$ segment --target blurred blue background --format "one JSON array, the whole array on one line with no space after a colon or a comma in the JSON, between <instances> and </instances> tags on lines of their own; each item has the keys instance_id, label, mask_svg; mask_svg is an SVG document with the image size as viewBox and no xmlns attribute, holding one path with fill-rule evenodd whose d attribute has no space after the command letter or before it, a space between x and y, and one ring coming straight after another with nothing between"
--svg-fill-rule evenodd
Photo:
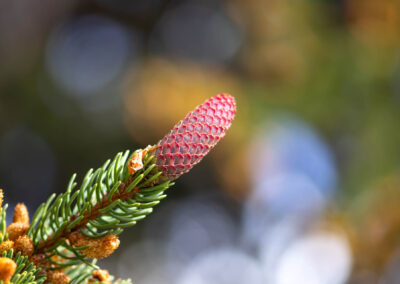
<instances>
[{"instance_id":1,"label":"blurred blue background","mask_svg":"<svg viewBox=\"0 0 400 284\"><path fill-rule=\"evenodd\" d=\"M400 174L400 0L249 0L245 1L201 0L88 0L84 1L64 0L0 0L0 187L4 189L7 203L25 202L32 211L53 192L63 192L70 176L76 172L82 177L89 168L96 167L119 151L146 147L157 142L185 114L209 97L226 91L236 97L238 110L235 120L228 134L202 163L177 181L167 197L146 220L121 234L121 246L115 254L101 263L112 273L124 278L131 277L136 284L240 284L244 283L289 284L400 283Z\"/></svg>"}]
</instances>

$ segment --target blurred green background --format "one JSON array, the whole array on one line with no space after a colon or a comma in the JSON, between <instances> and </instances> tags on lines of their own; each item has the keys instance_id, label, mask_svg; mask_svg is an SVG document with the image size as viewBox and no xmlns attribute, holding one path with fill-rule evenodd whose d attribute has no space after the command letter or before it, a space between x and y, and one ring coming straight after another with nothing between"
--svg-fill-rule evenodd
<instances>
[{"instance_id":1,"label":"blurred green background","mask_svg":"<svg viewBox=\"0 0 400 284\"><path fill-rule=\"evenodd\" d=\"M72 1L0 0L0 187L4 189L7 203L25 202L32 211L53 192L62 192L74 171L82 176L89 168L98 166L119 151L146 147L157 142L185 114L209 97L226 91L236 97L238 112L229 133L201 164L178 180L168 197L145 221L121 235L122 245L104 264L113 274L131 278L138 284L266 283L281 284L400 283L400 130L400 0L246 0L168 0L104 0Z\"/></svg>"}]
</instances>

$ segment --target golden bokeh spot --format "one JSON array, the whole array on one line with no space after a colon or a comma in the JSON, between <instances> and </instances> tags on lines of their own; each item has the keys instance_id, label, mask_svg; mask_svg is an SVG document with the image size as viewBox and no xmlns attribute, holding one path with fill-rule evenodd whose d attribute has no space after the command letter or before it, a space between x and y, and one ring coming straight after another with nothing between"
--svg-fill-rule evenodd
<instances>
[{"instance_id":1,"label":"golden bokeh spot","mask_svg":"<svg viewBox=\"0 0 400 284\"><path fill-rule=\"evenodd\" d=\"M145 62L139 74L131 74L127 79L124 98L125 114L125 124L133 139L144 144L155 143L168 132L170 128L186 115L188 111L194 108L197 104L201 103L213 95L220 93L231 93L236 97L240 95L239 87L235 77L221 70L203 67L194 63L181 62L174 64L166 60L158 59L153 59Z\"/></svg>"}]
</instances>

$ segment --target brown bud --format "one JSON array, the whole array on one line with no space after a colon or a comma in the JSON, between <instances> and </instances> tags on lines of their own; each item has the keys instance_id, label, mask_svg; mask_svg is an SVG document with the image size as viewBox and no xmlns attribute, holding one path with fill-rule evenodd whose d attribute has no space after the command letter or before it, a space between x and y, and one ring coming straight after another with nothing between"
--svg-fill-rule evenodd
<instances>
[{"instance_id":1,"label":"brown bud","mask_svg":"<svg viewBox=\"0 0 400 284\"><path fill-rule=\"evenodd\" d=\"M2 254L4 252L8 251L14 247L14 242L10 240L7 240L0 243L0 254Z\"/></svg>"},{"instance_id":2,"label":"brown bud","mask_svg":"<svg viewBox=\"0 0 400 284\"><path fill-rule=\"evenodd\" d=\"M0 280L4 282L3 283L9 282L15 271L17 267L16 263L11 259L6 257L0 257Z\"/></svg>"},{"instance_id":3,"label":"brown bud","mask_svg":"<svg viewBox=\"0 0 400 284\"><path fill-rule=\"evenodd\" d=\"M153 147L155 147L150 145L145 148L145 149L137 151L132 157L130 161L128 163L128 171L130 175L132 175L136 172L143 168L143 158L149 151L153 150Z\"/></svg>"},{"instance_id":4,"label":"brown bud","mask_svg":"<svg viewBox=\"0 0 400 284\"><path fill-rule=\"evenodd\" d=\"M128 163L128 171L130 175L132 175L139 170L143 168L142 155L143 151L139 151L133 155L131 159Z\"/></svg>"},{"instance_id":5,"label":"brown bud","mask_svg":"<svg viewBox=\"0 0 400 284\"><path fill-rule=\"evenodd\" d=\"M36 254L32 255L29 259L32 263L39 267L45 265L49 265L46 259L46 255L43 253L39 254Z\"/></svg>"},{"instance_id":6,"label":"brown bud","mask_svg":"<svg viewBox=\"0 0 400 284\"><path fill-rule=\"evenodd\" d=\"M109 284L111 283L110 276L107 270L95 270L94 272L93 270L92 276L94 279L92 280L96 280L105 284Z\"/></svg>"},{"instance_id":7,"label":"brown bud","mask_svg":"<svg viewBox=\"0 0 400 284\"><path fill-rule=\"evenodd\" d=\"M70 283L70 277L64 272L60 270L49 270L47 273L47 277L46 282L49 282L53 284L66 284Z\"/></svg>"},{"instance_id":8,"label":"brown bud","mask_svg":"<svg viewBox=\"0 0 400 284\"><path fill-rule=\"evenodd\" d=\"M25 204L23 203L19 203L14 207L13 223L20 223L29 224L29 215L28 210Z\"/></svg>"},{"instance_id":9,"label":"brown bud","mask_svg":"<svg viewBox=\"0 0 400 284\"><path fill-rule=\"evenodd\" d=\"M14 241L19 237L26 234L26 233L29 228L29 224L23 223L17 222L19 223L14 223L10 224L7 228L7 232L10 240Z\"/></svg>"},{"instance_id":10,"label":"brown bud","mask_svg":"<svg viewBox=\"0 0 400 284\"><path fill-rule=\"evenodd\" d=\"M19 237L18 238L15 242L14 247L14 248L16 252L21 252L21 254L26 256L30 256L32 255L34 250L34 246L33 242L29 236L25 235Z\"/></svg>"},{"instance_id":11,"label":"brown bud","mask_svg":"<svg viewBox=\"0 0 400 284\"><path fill-rule=\"evenodd\" d=\"M81 251L86 257L92 258L101 259L106 257L113 253L118 247L120 242L116 235L107 235L103 237L99 238L90 238L85 236L79 232L75 232L70 235L69 239L72 245L75 247L89 246L88 248Z\"/></svg>"}]
</instances>

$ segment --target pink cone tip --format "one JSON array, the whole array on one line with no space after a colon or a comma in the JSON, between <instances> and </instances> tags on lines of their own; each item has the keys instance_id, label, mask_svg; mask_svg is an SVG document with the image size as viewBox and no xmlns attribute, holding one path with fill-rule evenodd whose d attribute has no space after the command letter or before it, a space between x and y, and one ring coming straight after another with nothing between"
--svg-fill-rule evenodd
<instances>
[{"instance_id":1,"label":"pink cone tip","mask_svg":"<svg viewBox=\"0 0 400 284\"><path fill-rule=\"evenodd\" d=\"M234 97L228 94L220 94L207 100L202 104L198 106L182 120L174 126L174 128L157 144L155 153L157 167L168 179L173 180L187 172L203 158L217 143L221 138L225 136L226 130L230 127L236 112L236 105Z\"/></svg>"}]
</instances>

